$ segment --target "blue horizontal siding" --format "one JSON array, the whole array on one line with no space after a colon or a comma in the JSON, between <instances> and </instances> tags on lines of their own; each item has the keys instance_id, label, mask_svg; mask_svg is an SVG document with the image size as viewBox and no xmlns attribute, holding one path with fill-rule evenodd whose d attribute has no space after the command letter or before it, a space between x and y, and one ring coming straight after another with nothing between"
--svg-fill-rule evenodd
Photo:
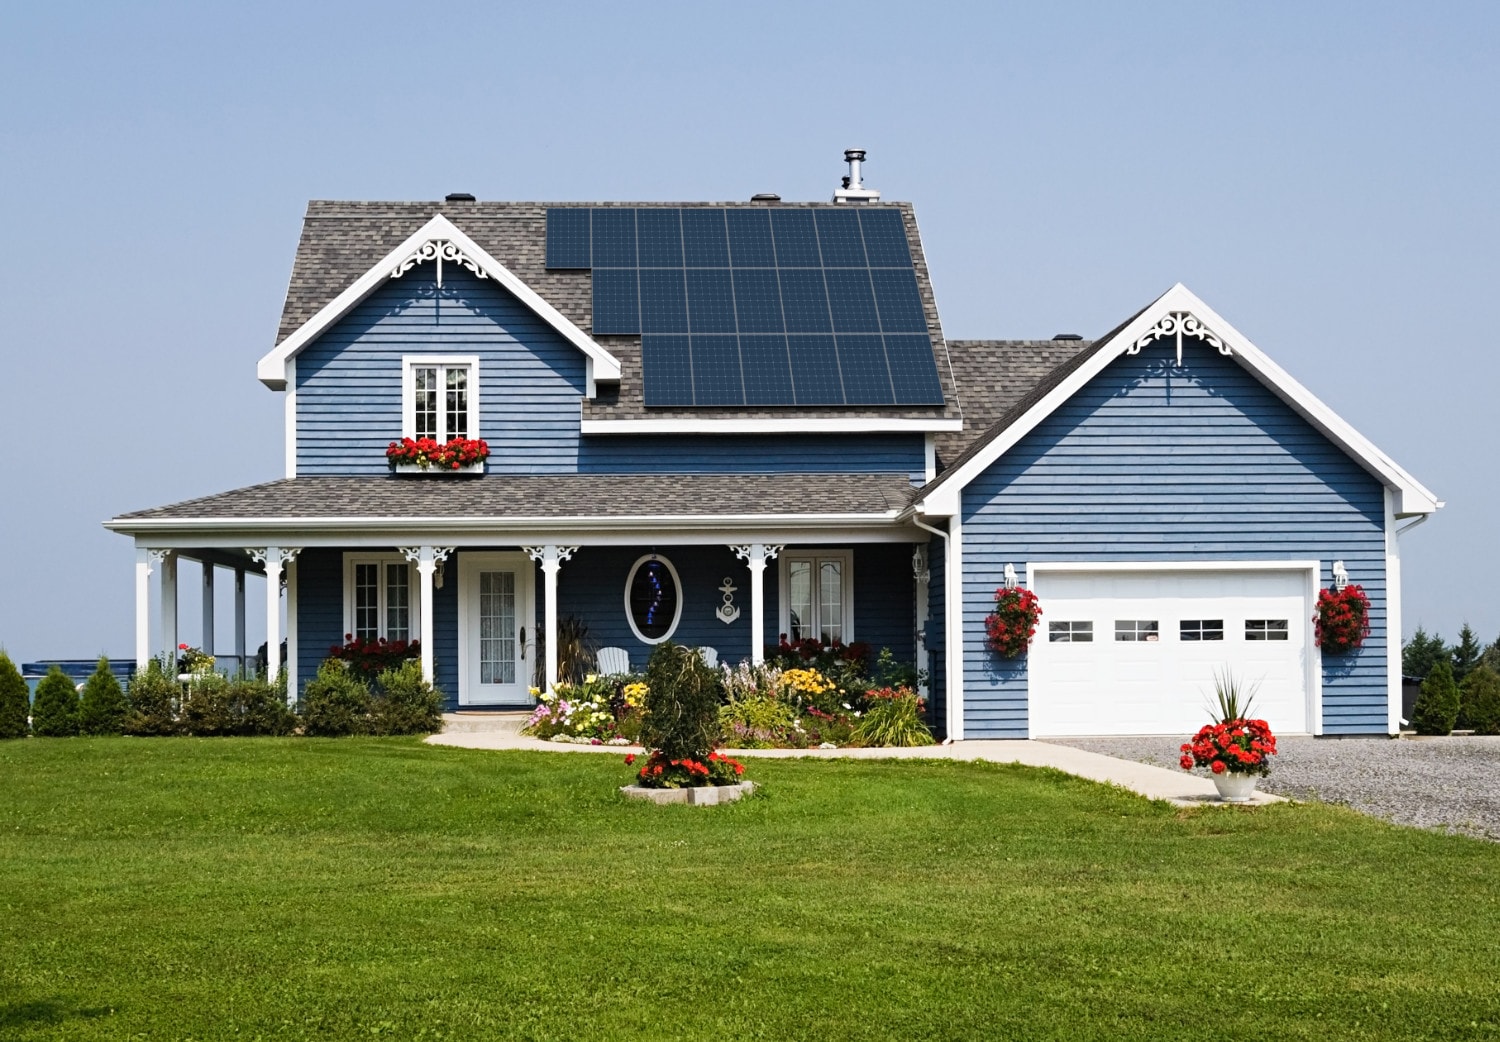
<instances>
[{"instance_id":1,"label":"blue horizontal siding","mask_svg":"<svg viewBox=\"0 0 1500 1042\"><path fill-rule=\"evenodd\" d=\"M297 666L299 691L316 676L319 666L328 657L331 646L344 644L343 584L342 553L337 549L307 548L297 556Z\"/></svg>"},{"instance_id":2,"label":"blue horizontal siding","mask_svg":"<svg viewBox=\"0 0 1500 1042\"><path fill-rule=\"evenodd\" d=\"M1321 560L1325 587L1333 560L1341 560L1371 599L1371 636L1356 653L1323 658L1323 728L1329 734L1383 733L1387 730L1386 597L1383 488L1381 484L1231 359L1192 341L1184 345L1185 369L1175 368L1175 343L1160 342L1117 360L963 491L964 641L964 712L966 737L1023 737L1028 733L1026 660L1002 661L985 648L984 621L1006 564L1081 561Z\"/></svg>"},{"instance_id":3,"label":"blue horizontal siding","mask_svg":"<svg viewBox=\"0 0 1500 1042\"><path fill-rule=\"evenodd\" d=\"M649 436L588 436L580 445L578 465L580 472L603 473L707 473L732 472L781 473L892 473L922 475L925 463L924 437L920 434L889 434L885 435Z\"/></svg>"},{"instance_id":4,"label":"blue horizontal siding","mask_svg":"<svg viewBox=\"0 0 1500 1042\"><path fill-rule=\"evenodd\" d=\"M929 670L929 719L940 739L947 737L946 619L945 599L948 540L934 537L928 544L929 585L928 590L928 614L925 644L928 649L927 661L919 665Z\"/></svg>"},{"instance_id":5,"label":"blue horizontal siding","mask_svg":"<svg viewBox=\"0 0 1500 1042\"><path fill-rule=\"evenodd\" d=\"M587 386L584 354L500 286L452 265L445 266L443 288L436 287L433 265L427 263L384 285L299 354L297 361L297 466L299 474L384 474L388 471L383 452L390 441L401 438L402 356L422 353L478 355L480 362L480 435L490 444L489 473L554 473L575 471L577 463L581 398Z\"/></svg>"}]
</instances>

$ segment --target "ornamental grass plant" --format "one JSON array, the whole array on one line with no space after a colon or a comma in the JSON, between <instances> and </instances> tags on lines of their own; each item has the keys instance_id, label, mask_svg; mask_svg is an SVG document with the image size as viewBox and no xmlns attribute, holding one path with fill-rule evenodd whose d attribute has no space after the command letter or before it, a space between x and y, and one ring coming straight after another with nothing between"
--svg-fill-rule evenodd
<instances>
[{"instance_id":1,"label":"ornamental grass plant","mask_svg":"<svg viewBox=\"0 0 1500 1042\"><path fill-rule=\"evenodd\" d=\"M1228 668L1214 673L1215 705L1210 713L1214 718L1181 747L1180 765L1184 771L1203 766L1215 774L1250 774L1264 777L1270 774L1270 757L1276 754L1276 740L1266 721L1250 718L1258 683L1248 685L1237 679Z\"/></svg>"},{"instance_id":2,"label":"ornamental grass plant","mask_svg":"<svg viewBox=\"0 0 1500 1042\"><path fill-rule=\"evenodd\" d=\"M935 739L922 718L926 706L914 691L904 687L872 690L866 696L868 706L850 738L852 744L867 747L905 747L934 745Z\"/></svg>"}]
</instances>

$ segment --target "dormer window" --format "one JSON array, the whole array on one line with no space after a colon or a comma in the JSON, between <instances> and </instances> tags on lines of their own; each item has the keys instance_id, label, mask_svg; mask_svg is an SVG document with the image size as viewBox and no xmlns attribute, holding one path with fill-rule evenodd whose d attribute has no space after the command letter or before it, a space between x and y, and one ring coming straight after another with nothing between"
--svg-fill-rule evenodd
<instances>
[{"instance_id":1,"label":"dormer window","mask_svg":"<svg viewBox=\"0 0 1500 1042\"><path fill-rule=\"evenodd\" d=\"M404 356L403 361L403 437L433 439L441 444L456 438L480 438L478 408L478 356Z\"/></svg>"}]
</instances>

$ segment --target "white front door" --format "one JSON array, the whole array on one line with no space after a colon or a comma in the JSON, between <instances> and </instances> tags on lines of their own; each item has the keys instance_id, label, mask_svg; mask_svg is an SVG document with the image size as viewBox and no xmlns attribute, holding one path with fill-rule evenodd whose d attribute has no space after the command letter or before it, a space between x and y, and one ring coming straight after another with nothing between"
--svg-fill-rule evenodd
<instances>
[{"instance_id":1,"label":"white front door","mask_svg":"<svg viewBox=\"0 0 1500 1042\"><path fill-rule=\"evenodd\" d=\"M1159 571L1121 570L1038 571L1031 582L1045 610L1029 655L1029 717L1032 736L1166 734L1189 736L1208 721L1214 697L1214 674L1230 673L1243 685L1256 688L1252 713L1267 720L1276 734L1311 731L1310 674L1317 661L1311 645L1310 572L1288 569L1173 570L1165 566Z\"/></svg>"},{"instance_id":2,"label":"white front door","mask_svg":"<svg viewBox=\"0 0 1500 1042\"><path fill-rule=\"evenodd\" d=\"M525 553L462 553L459 559L459 705L464 706L491 705L529 705L534 701L529 693L535 637L533 567Z\"/></svg>"}]
</instances>

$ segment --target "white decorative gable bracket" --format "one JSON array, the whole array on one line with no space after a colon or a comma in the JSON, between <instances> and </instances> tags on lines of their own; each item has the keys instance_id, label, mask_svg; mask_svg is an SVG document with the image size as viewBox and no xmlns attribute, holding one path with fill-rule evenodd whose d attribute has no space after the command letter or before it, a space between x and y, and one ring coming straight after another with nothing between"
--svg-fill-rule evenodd
<instances>
[{"instance_id":1,"label":"white decorative gable bracket","mask_svg":"<svg viewBox=\"0 0 1500 1042\"><path fill-rule=\"evenodd\" d=\"M1231 348L1202 322L1189 312L1177 311L1163 316L1145 333L1136 339L1127 349L1128 354L1135 355L1144 347L1156 340L1168 337L1176 337L1176 365L1182 367L1183 336L1200 339L1219 350L1220 354L1229 357L1232 353Z\"/></svg>"},{"instance_id":2,"label":"white decorative gable bracket","mask_svg":"<svg viewBox=\"0 0 1500 1042\"><path fill-rule=\"evenodd\" d=\"M491 277L483 265L465 253L461 247L453 241L444 239L431 239L419 245L395 265L391 272L391 278L398 278L417 265L430 261L435 263L437 285L441 288L443 283L443 265L445 261L461 265L482 279Z\"/></svg>"}]
</instances>

